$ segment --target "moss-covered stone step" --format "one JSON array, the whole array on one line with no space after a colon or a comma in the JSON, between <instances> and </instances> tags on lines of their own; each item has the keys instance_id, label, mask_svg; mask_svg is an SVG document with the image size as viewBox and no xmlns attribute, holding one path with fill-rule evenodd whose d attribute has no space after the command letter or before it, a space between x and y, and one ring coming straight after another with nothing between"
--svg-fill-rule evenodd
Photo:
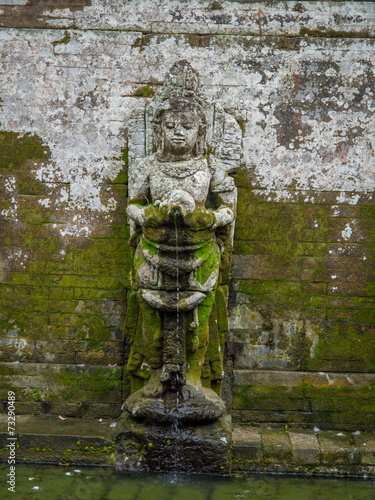
<instances>
[{"instance_id":1,"label":"moss-covered stone step","mask_svg":"<svg viewBox=\"0 0 375 500\"><path fill-rule=\"evenodd\" d=\"M231 473L245 472L296 473L375 477L375 435L371 432L343 432L336 430L327 431L299 429L275 429L270 427L260 428L238 425L233 428ZM117 432L115 419L95 419L67 418L63 420L57 416L20 415L16 417L16 460L20 462L83 465L115 466L115 451L114 438ZM7 461L9 457L8 441L7 415L0 414L0 461Z\"/></svg>"},{"instance_id":2,"label":"moss-covered stone step","mask_svg":"<svg viewBox=\"0 0 375 500\"><path fill-rule=\"evenodd\" d=\"M232 472L264 472L295 473L365 476L375 477L375 434L368 432L342 432L335 430L328 431L295 429L290 431L282 429L273 429L269 426L262 428L236 426L233 431L232 462Z\"/></svg>"},{"instance_id":3,"label":"moss-covered stone step","mask_svg":"<svg viewBox=\"0 0 375 500\"><path fill-rule=\"evenodd\" d=\"M111 466L114 462L114 447L112 437L115 421L109 419L93 420L74 418L67 418L63 420L56 415L47 416L21 415L16 417L15 427L17 440L16 451L16 460L20 462L35 463L50 463ZM0 461L7 461L9 457L8 441L7 415L0 415Z\"/></svg>"}]
</instances>

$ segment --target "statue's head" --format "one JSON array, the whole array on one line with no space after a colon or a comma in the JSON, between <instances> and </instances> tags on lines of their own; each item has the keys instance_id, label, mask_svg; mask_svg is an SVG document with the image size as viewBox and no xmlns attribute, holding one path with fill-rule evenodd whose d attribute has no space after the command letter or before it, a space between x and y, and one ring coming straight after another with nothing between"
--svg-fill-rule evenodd
<instances>
[{"instance_id":1,"label":"statue's head","mask_svg":"<svg viewBox=\"0 0 375 500\"><path fill-rule=\"evenodd\" d=\"M196 158L201 158L205 152L205 142L207 127L207 121L206 116L202 107L194 98L189 98L176 96L165 100L158 109L154 119L154 130L156 138L156 144L159 158L163 160L172 160Z\"/></svg>"},{"instance_id":2,"label":"statue's head","mask_svg":"<svg viewBox=\"0 0 375 500\"><path fill-rule=\"evenodd\" d=\"M200 82L198 74L187 61L183 60L175 63L166 75L164 83L163 96L162 100L156 109L153 122L158 154L160 159L169 160L187 159L196 157L201 158L205 152L207 125L206 115L199 99Z\"/></svg>"}]
</instances>

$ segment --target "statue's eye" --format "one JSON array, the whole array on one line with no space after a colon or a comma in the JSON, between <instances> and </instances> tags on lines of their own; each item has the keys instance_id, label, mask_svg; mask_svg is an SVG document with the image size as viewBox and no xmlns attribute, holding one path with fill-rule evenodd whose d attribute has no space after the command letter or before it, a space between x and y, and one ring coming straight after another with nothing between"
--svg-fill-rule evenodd
<instances>
[{"instance_id":1,"label":"statue's eye","mask_svg":"<svg viewBox=\"0 0 375 500\"><path fill-rule=\"evenodd\" d=\"M174 123L172 122L165 122L165 126L170 129L173 128L174 128Z\"/></svg>"},{"instance_id":2,"label":"statue's eye","mask_svg":"<svg viewBox=\"0 0 375 500\"><path fill-rule=\"evenodd\" d=\"M193 126L193 124L189 122L183 122L182 124L183 128L187 129L188 130L192 128Z\"/></svg>"}]
</instances>

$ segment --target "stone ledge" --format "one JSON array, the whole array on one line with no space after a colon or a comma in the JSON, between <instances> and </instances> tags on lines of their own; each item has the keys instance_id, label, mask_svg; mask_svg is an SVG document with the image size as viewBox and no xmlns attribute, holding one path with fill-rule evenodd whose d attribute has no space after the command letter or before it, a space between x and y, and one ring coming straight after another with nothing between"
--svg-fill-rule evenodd
<instances>
[{"instance_id":1,"label":"stone ledge","mask_svg":"<svg viewBox=\"0 0 375 500\"><path fill-rule=\"evenodd\" d=\"M374 10L372 2L331 2L327 0L319 1L279 1L269 2L239 1L231 0L227 2L195 1L184 2L153 0L134 0L130 2L116 2L109 16L107 3L103 0L97 0L93 5L87 0L80 0L60 2L49 0L33 5L27 5L25 1L18 0L18 5L2 5L0 16L0 26L11 28L53 28L64 29L73 28L86 29L125 30L166 33L186 33L199 35L220 34L239 34L268 36L273 35L299 36L303 35L333 37L369 37L374 35ZM288 41L284 44L286 50L296 50L296 44Z\"/></svg>"},{"instance_id":2,"label":"stone ledge","mask_svg":"<svg viewBox=\"0 0 375 500\"><path fill-rule=\"evenodd\" d=\"M114 449L112 438L113 428L109 426L116 422L107 418L103 421L74 418L69 418L62 420L57 416L20 415L16 417L15 427L17 440L16 458L17 462L36 463L69 463L79 465L97 465L106 466L113 465ZM9 454L7 447L7 415L1 414L0 419L0 461L7 461Z\"/></svg>"},{"instance_id":3,"label":"stone ledge","mask_svg":"<svg viewBox=\"0 0 375 500\"><path fill-rule=\"evenodd\" d=\"M278 429L235 426L233 430L232 459L232 473L241 472L293 473L314 475L357 476L367 476L375 479L375 435L368 433L356 433L333 431L321 431L317 432L295 429L289 431ZM114 438L116 421L108 419L101 421L76 418L67 418L64 422L56 416L21 415L16 418L16 432L18 447L16 451L17 462L36 463L115 466ZM7 448L7 415L0 414L0 463L8 460L9 452Z\"/></svg>"},{"instance_id":4,"label":"stone ledge","mask_svg":"<svg viewBox=\"0 0 375 500\"><path fill-rule=\"evenodd\" d=\"M302 430L289 431L277 429L264 429L236 426L233 432L232 461L232 472L268 472L317 474L348 476L364 476L375 477L375 435L366 433L347 433L335 431L321 431L317 432Z\"/></svg>"},{"instance_id":5,"label":"stone ledge","mask_svg":"<svg viewBox=\"0 0 375 500\"><path fill-rule=\"evenodd\" d=\"M313 372L274 370L257 370L243 369L241 370L234 370L233 374L234 378L234 385L241 386L275 386L298 387L302 385L306 385L319 388L324 387L340 387L357 388L363 385L370 384L375 382L375 373L370 373L322 372Z\"/></svg>"}]
</instances>

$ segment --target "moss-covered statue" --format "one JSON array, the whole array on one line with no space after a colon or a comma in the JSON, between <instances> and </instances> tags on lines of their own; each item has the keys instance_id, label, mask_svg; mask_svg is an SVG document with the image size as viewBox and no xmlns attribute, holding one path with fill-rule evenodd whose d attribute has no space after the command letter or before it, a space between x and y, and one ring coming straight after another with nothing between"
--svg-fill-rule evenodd
<instances>
[{"instance_id":1,"label":"moss-covered statue","mask_svg":"<svg viewBox=\"0 0 375 500\"><path fill-rule=\"evenodd\" d=\"M221 140L228 143L220 149L220 138L215 137L214 126L207 118L212 108L200 98L198 73L185 61L178 61L166 76L163 93L154 100L146 118L150 121L152 138L155 152L135 161L129 177L129 203L127 212L132 225L131 243L134 247L132 290L129 298L125 330L131 346L127 368L132 377L132 392L125 405L133 417L150 417L159 420L179 419L187 421L215 420L225 412L225 406L219 395L224 372L223 363L224 342L227 329L227 289L236 205L236 189L232 178L226 174L236 166L230 156L237 155L234 139L239 137L234 120L227 118L227 133L223 132L223 124L227 114L221 110ZM209 131L211 139L211 151L220 150L222 156L210 153L206 140Z\"/></svg>"}]
</instances>

